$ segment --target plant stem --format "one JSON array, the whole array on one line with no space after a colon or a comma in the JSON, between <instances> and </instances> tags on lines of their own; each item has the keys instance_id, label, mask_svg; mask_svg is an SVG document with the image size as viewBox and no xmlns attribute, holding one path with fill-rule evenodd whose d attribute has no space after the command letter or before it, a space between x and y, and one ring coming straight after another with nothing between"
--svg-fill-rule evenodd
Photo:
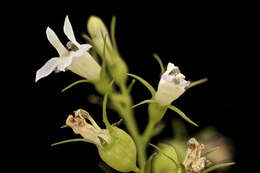
<instances>
[{"instance_id":1,"label":"plant stem","mask_svg":"<svg viewBox=\"0 0 260 173\"><path fill-rule=\"evenodd\" d=\"M146 143L146 146L149 141L151 137L152 131L155 125L156 124L152 122L154 121L149 121L147 126L144 132L142 137L144 142Z\"/></svg>"},{"instance_id":2,"label":"plant stem","mask_svg":"<svg viewBox=\"0 0 260 173\"><path fill-rule=\"evenodd\" d=\"M125 85L119 85L120 89L124 98L124 99L121 100L121 103L120 103L112 97L110 97L112 101L116 107L117 110L120 115L124 120L125 126L126 124L127 129L133 138L136 144L138 156L138 161L141 171L140 169L140 173L143 172L144 167L146 159L146 155L145 146L146 146L141 137L137 126L136 121L133 115L133 111L131 108L133 104L132 103L132 99Z\"/></svg>"}]
</instances>

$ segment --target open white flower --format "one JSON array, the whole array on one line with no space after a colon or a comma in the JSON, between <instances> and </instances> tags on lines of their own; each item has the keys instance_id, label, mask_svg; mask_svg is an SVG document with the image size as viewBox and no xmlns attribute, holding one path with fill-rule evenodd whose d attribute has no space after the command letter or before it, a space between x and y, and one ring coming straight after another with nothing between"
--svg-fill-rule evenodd
<instances>
[{"instance_id":1,"label":"open white flower","mask_svg":"<svg viewBox=\"0 0 260 173\"><path fill-rule=\"evenodd\" d=\"M66 125L67 125L72 128L75 134L79 134L86 140L90 142L99 146L101 146L101 139L103 139L107 143L111 141L111 137L106 129L102 129L100 128L89 114L88 112L82 109L77 109L79 110L75 111L75 116L69 115L66 121ZM85 119L85 118L89 120L91 124L87 123Z\"/></svg>"},{"instance_id":2,"label":"open white flower","mask_svg":"<svg viewBox=\"0 0 260 173\"><path fill-rule=\"evenodd\" d=\"M86 44L80 44L76 41L71 24L69 20L68 16L66 16L64 24L64 32L67 37L70 41L66 44L67 48L62 44L53 30L48 27L46 31L47 37L49 41L57 51L60 56L52 58L48 61L37 71L35 80L36 82L40 79L47 76L54 71L58 72L67 70L68 69L77 74L81 76L90 80L98 80L100 76L101 67L100 66L87 51L93 46Z\"/></svg>"},{"instance_id":3,"label":"open white flower","mask_svg":"<svg viewBox=\"0 0 260 173\"><path fill-rule=\"evenodd\" d=\"M155 100L160 104L164 106L167 105L169 105L180 96L185 92L185 87L189 85L190 82L185 80L185 76L184 75L180 73L180 71L178 67L171 63L168 63L167 69L165 73L162 74L158 87L158 89L155 95Z\"/></svg>"}]
</instances>

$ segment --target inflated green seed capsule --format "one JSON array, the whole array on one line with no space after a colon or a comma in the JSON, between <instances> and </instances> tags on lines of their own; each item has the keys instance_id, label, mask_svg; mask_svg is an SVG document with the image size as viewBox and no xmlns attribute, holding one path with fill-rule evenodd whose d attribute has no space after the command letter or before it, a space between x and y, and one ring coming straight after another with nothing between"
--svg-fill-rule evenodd
<instances>
[{"instance_id":1,"label":"inflated green seed capsule","mask_svg":"<svg viewBox=\"0 0 260 173\"><path fill-rule=\"evenodd\" d=\"M153 160L152 169L153 169L153 173L177 173L176 165L173 162L173 161L166 157L164 154L160 153L158 154L157 154ZM177 155L175 149L169 145L160 145L159 143L159 147L163 153L168 154L166 155L170 157L174 160L177 161Z\"/></svg>"},{"instance_id":2,"label":"inflated green seed capsule","mask_svg":"<svg viewBox=\"0 0 260 173\"><path fill-rule=\"evenodd\" d=\"M66 121L66 124L71 127L76 134L80 134L85 140L96 145L98 149L99 154L102 160L111 167L116 170L122 172L127 172L139 170L136 166L136 147L134 142L130 136L125 132L117 127L111 126L109 130L100 128L89 114L89 113L81 109L75 111L75 116L69 115ZM85 118L89 120L91 124L86 122Z\"/></svg>"},{"instance_id":3,"label":"inflated green seed capsule","mask_svg":"<svg viewBox=\"0 0 260 173\"><path fill-rule=\"evenodd\" d=\"M121 172L126 172L135 171L137 170L136 163L136 147L134 142L130 136L127 133L120 129L116 127L112 127L110 135L111 135L111 142L107 143L105 143L101 146L97 146L98 148L99 154L103 161L113 168Z\"/></svg>"}]
</instances>

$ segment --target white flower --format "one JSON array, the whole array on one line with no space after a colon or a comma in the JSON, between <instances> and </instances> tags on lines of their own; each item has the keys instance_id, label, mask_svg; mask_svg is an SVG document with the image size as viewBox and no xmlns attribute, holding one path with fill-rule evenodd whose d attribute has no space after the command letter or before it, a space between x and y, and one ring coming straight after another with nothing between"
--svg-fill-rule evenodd
<instances>
[{"instance_id":1,"label":"white flower","mask_svg":"<svg viewBox=\"0 0 260 173\"><path fill-rule=\"evenodd\" d=\"M75 111L75 116L69 115L66 121L66 125L67 125L72 128L75 134L80 134L83 138L92 143L97 145L101 146L101 142L100 138L102 138L107 143L111 141L111 137L106 129L102 129L100 128L89 114L88 112L82 109L77 109L79 110ZM92 124L87 123L85 119L86 117L90 122Z\"/></svg>"},{"instance_id":2,"label":"white flower","mask_svg":"<svg viewBox=\"0 0 260 173\"><path fill-rule=\"evenodd\" d=\"M90 80L98 80L100 76L100 72L101 68L100 66L87 51L93 46L86 44L80 44L76 41L71 24L69 20L68 16L66 16L64 24L64 32L67 37L70 41L66 44L67 48L65 48L56 35L53 30L48 27L46 31L47 37L49 41L57 51L60 56L52 58L48 61L37 71L35 80L36 82L40 79L47 76L54 71L58 72L60 71L64 71L68 69L77 74L81 76Z\"/></svg>"},{"instance_id":3,"label":"white flower","mask_svg":"<svg viewBox=\"0 0 260 173\"><path fill-rule=\"evenodd\" d=\"M162 75L159 84L158 89L155 95L155 100L159 103L164 106L167 105L169 105L180 96L185 92L185 87L189 85L190 82L185 80L185 76L184 75L180 73L180 71L178 67L171 63L168 63L167 69L165 73L163 74Z\"/></svg>"}]
</instances>

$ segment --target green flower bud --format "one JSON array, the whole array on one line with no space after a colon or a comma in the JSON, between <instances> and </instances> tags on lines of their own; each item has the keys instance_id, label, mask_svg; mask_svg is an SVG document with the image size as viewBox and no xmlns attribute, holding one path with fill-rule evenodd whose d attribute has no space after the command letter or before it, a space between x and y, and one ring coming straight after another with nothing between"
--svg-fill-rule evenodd
<instances>
[{"instance_id":1,"label":"green flower bud","mask_svg":"<svg viewBox=\"0 0 260 173\"><path fill-rule=\"evenodd\" d=\"M113 57L112 61L113 61L112 63L108 63L108 68L110 73L112 77L115 81L118 84L122 84L126 83L127 78L127 74L128 70L127 66L120 56L119 55L115 55L115 57Z\"/></svg>"},{"instance_id":2,"label":"green flower bud","mask_svg":"<svg viewBox=\"0 0 260 173\"><path fill-rule=\"evenodd\" d=\"M104 48L104 39L106 36L106 47L111 48L111 42L110 40L108 31L105 25L102 20L98 17L94 16L91 16L88 21L87 26L88 31L91 37L94 44L99 53L102 53Z\"/></svg>"},{"instance_id":3,"label":"green flower bud","mask_svg":"<svg viewBox=\"0 0 260 173\"><path fill-rule=\"evenodd\" d=\"M89 113L81 109L75 111L75 116L69 115L66 121L66 124L71 127L76 134L80 134L85 140L96 145L98 149L98 152L102 160L107 164L114 169L118 171L123 172L137 171L138 169L136 166L136 147L134 142L128 134L122 130L114 126L111 126L110 129L101 129L92 118ZM85 117L89 120L91 124L86 122Z\"/></svg>"},{"instance_id":4,"label":"green flower bud","mask_svg":"<svg viewBox=\"0 0 260 173\"><path fill-rule=\"evenodd\" d=\"M172 160L171 160L161 153L158 153L153 160L153 165L152 170L153 168L153 173L169 173L169 172L173 173L177 173L176 165L174 164ZM177 161L177 154L173 147L172 147L168 145L160 145L159 143L159 147L163 153L165 153L170 157L176 161Z\"/></svg>"}]
</instances>

